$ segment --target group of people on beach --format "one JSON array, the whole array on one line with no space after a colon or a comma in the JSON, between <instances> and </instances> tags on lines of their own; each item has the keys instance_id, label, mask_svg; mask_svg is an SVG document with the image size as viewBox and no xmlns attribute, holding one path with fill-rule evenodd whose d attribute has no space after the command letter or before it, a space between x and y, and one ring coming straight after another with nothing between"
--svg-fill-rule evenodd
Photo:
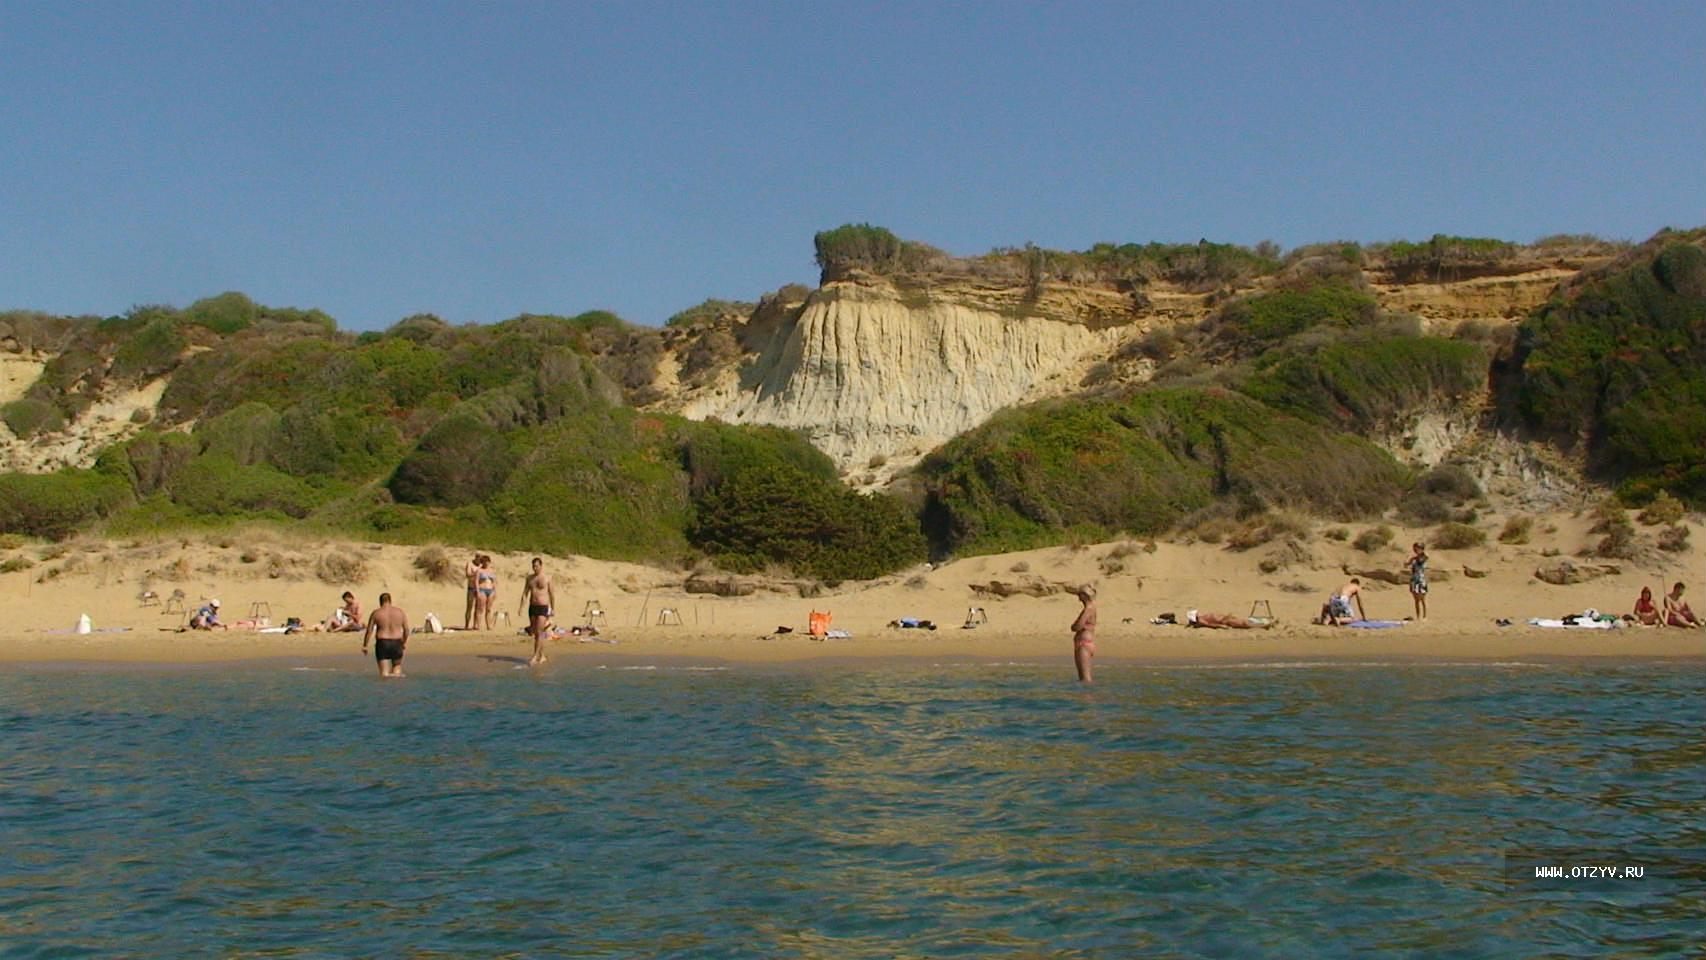
<instances>
[{"instance_id":1,"label":"group of people on beach","mask_svg":"<svg viewBox=\"0 0 1706 960\"><path fill-rule=\"evenodd\" d=\"M392 602L392 595L387 591L379 596L379 607L372 612L363 630L362 653L366 654L371 640L380 676L387 678L402 678L401 665L410 631L407 614ZM544 644L555 606L554 583L544 570L542 558L534 557L522 590L522 601L529 619L528 632L534 642L528 665L538 665L547 661ZM470 601L472 605L466 613L465 629L477 629L482 620L489 630L492 624L491 604L496 591L490 555L476 554L468 564ZM346 607L359 611L352 594L345 592Z\"/></svg>"},{"instance_id":2,"label":"group of people on beach","mask_svg":"<svg viewBox=\"0 0 1706 960\"><path fill-rule=\"evenodd\" d=\"M1662 609L1654 603L1651 588L1643 586L1630 618L1637 624L1643 626L1690 628L1706 627L1706 621L1695 615L1683 597L1685 586L1682 582L1676 582L1670 592L1663 597Z\"/></svg>"}]
</instances>

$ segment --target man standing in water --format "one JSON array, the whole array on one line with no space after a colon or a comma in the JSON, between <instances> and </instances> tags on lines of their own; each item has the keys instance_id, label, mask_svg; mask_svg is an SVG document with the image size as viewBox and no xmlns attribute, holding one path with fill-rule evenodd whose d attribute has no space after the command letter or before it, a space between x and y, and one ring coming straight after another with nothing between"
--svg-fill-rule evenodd
<instances>
[{"instance_id":1,"label":"man standing in water","mask_svg":"<svg viewBox=\"0 0 1706 960\"><path fill-rule=\"evenodd\" d=\"M550 578L544 571L541 558L535 557L531 561L532 572L525 578L520 601L526 605L529 618L529 631L534 640L534 649L528 665L537 665L545 662L544 637L555 607L554 587Z\"/></svg>"},{"instance_id":2,"label":"man standing in water","mask_svg":"<svg viewBox=\"0 0 1706 960\"><path fill-rule=\"evenodd\" d=\"M466 598L464 630L472 630L476 628L475 615L477 603L477 592L480 555L477 551L464 566L465 589Z\"/></svg>"},{"instance_id":3,"label":"man standing in water","mask_svg":"<svg viewBox=\"0 0 1706 960\"><path fill-rule=\"evenodd\" d=\"M392 595L387 592L380 595L378 608L371 613L364 633L362 651L366 653L371 638L380 675L385 678L402 678L401 663L409 631L406 613L392 604Z\"/></svg>"},{"instance_id":4,"label":"man standing in water","mask_svg":"<svg viewBox=\"0 0 1706 960\"><path fill-rule=\"evenodd\" d=\"M1097 611L1095 603L1096 591L1093 585L1085 584L1078 587L1074 592L1083 605L1071 628L1074 634L1074 658L1079 682L1092 683L1092 660L1095 654L1094 638L1097 621Z\"/></svg>"}]
</instances>

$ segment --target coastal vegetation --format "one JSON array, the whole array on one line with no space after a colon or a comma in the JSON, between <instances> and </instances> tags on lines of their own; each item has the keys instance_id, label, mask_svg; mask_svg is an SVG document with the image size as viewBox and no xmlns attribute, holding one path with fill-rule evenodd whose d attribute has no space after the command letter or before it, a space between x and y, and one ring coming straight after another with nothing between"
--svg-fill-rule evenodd
<instances>
[{"instance_id":1,"label":"coastal vegetation","mask_svg":"<svg viewBox=\"0 0 1706 960\"><path fill-rule=\"evenodd\" d=\"M179 311L151 305L111 319L66 319L74 346L50 360L29 393L0 411L15 435L26 437L61 428L101 390L170 373L155 421L134 437L106 448L90 469L0 476L0 530L57 539L98 525L118 534L255 522L288 523L343 536L403 542L431 540L624 559L682 561L709 556L733 570L783 568L825 580L876 576L924 557L918 525L895 500L844 488L827 458L794 433L642 414L628 405L622 383L634 328L604 310L568 317L525 315L490 326L453 327L430 315L411 316L384 333L342 334L317 311L277 310L228 293Z\"/></svg>"},{"instance_id":2,"label":"coastal vegetation","mask_svg":"<svg viewBox=\"0 0 1706 960\"><path fill-rule=\"evenodd\" d=\"M1520 324L1512 357L1494 369L1505 413L1511 420L1564 448L1582 453L1593 471L1612 482L1633 502L1642 503L1665 491L1696 506L1706 503L1706 332L1706 252L1700 245L1706 230L1684 234L1662 234L1613 265L1567 286Z\"/></svg>"},{"instance_id":3,"label":"coastal vegetation","mask_svg":"<svg viewBox=\"0 0 1706 960\"><path fill-rule=\"evenodd\" d=\"M523 314L491 325L452 325L431 314L410 315L386 330L351 335L318 309L268 307L232 291L176 308L144 304L115 317L59 317L21 310L0 314L0 340L46 362L26 392L0 407L0 420L21 441L57 437L101 400L154 383L161 399L85 468L0 476L0 533L60 539L89 529L127 535L272 522L360 540L455 544L795 574L829 581L879 576L926 558L1185 531L1207 541L1249 546L1297 536L1303 515L1367 525L1353 545L1374 552L1390 544L1383 518L1437 528L1442 543L1478 544L1487 503L1473 476L1456 463L1412 471L1380 446L1422 414L1490 401L1488 421L1574 451L1673 545L1685 510L1706 502L1706 231L1665 234L1636 249L1574 235L1527 244L1439 235L1423 243L1327 243L1285 252L1273 244L1097 244L1076 253L1026 245L961 259L869 224L847 224L813 238L823 275L967 276L1030 289L1049 283L1109 284L1128 293L1161 282L1196 292L1207 307L1201 320L1160 327L1113 350L1077 394L1003 411L900 473L891 493L856 493L799 433L680 417L650 408L666 349L679 384L709 385L749 349L750 326L779 325L811 292L790 287L755 304L709 299L650 329L597 309L574 315ZM1430 336L1418 316L1382 310L1369 278L1499 270L1587 251L1616 260L1569 283L1505 337L1480 329ZM1611 525L1594 549L1611 557L1633 548L1632 525ZM1520 544L1530 531L1513 520L1498 539Z\"/></svg>"}]
</instances>

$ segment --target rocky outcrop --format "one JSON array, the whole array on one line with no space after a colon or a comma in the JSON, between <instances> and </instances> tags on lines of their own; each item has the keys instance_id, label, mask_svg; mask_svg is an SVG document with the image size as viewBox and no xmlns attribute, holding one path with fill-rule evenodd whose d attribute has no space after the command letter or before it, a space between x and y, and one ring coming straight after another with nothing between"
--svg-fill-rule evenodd
<instances>
[{"instance_id":1,"label":"rocky outcrop","mask_svg":"<svg viewBox=\"0 0 1706 960\"><path fill-rule=\"evenodd\" d=\"M1083 371L1132 331L1111 325L1111 319L1136 320L1131 302L1118 292L1079 289L1026 301L1018 291L901 288L883 280L863 279L829 283L781 318L754 318L755 329L742 332L747 361L711 390L688 401L681 410L688 416L799 429L846 470L890 471L978 424L1003 408L1076 388Z\"/></svg>"}]
</instances>

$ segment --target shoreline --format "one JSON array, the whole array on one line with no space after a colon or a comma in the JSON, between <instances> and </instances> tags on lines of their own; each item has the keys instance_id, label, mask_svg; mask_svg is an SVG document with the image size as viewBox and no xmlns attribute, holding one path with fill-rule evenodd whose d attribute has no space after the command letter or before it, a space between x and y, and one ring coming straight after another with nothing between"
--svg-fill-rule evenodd
<instances>
[{"instance_id":1,"label":"shoreline","mask_svg":"<svg viewBox=\"0 0 1706 960\"><path fill-rule=\"evenodd\" d=\"M1520 625L1506 628L1424 624L1376 631L1310 626L1248 631L1215 631L1180 627L1106 633L1098 639L1097 666L1214 667L1237 663L1434 665L1666 663L1706 665L1706 631L1657 628L1564 632ZM891 665L948 666L1024 662L1071 672L1071 640L1007 632L941 631L925 638L887 634L816 642L794 634L771 638L726 634L663 634L653 629L626 633L617 643L553 641L547 647L551 660L540 673L649 666L671 669L863 669ZM0 634L0 664L32 672L299 667L376 673L371 653L361 655L359 634L259 635L232 631L218 634ZM412 636L403 669L461 675L524 668L529 640L499 634L451 633Z\"/></svg>"}]
</instances>

